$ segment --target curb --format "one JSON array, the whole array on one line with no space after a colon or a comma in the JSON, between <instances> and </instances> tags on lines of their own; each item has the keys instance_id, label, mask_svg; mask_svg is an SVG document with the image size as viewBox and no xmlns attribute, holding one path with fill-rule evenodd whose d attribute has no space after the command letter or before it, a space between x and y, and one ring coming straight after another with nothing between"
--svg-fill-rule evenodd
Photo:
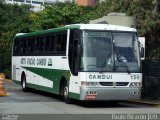
<instances>
[{"instance_id":1,"label":"curb","mask_svg":"<svg viewBox=\"0 0 160 120\"><path fill-rule=\"evenodd\" d=\"M153 101L153 102L146 101L140 100L142 101L127 101L130 102L140 104L147 105L160 108L160 103L157 103Z\"/></svg>"},{"instance_id":2,"label":"curb","mask_svg":"<svg viewBox=\"0 0 160 120\"><path fill-rule=\"evenodd\" d=\"M9 83L13 82L13 81L9 79L5 79L5 83Z\"/></svg>"}]
</instances>

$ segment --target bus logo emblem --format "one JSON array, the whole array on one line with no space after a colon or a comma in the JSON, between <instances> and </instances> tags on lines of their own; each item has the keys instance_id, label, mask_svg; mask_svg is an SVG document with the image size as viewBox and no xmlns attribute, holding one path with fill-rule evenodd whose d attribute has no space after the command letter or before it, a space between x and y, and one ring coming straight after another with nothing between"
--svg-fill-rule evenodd
<instances>
[{"instance_id":1,"label":"bus logo emblem","mask_svg":"<svg viewBox=\"0 0 160 120\"><path fill-rule=\"evenodd\" d=\"M113 87L116 87L117 85L117 83L115 82L113 82Z\"/></svg>"},{"instance_id":2,"label":"bus logo emblem","mask_svg":"<svg viewBox=\"0 0 160 120\"><path fill-rule=\"evenodd\" d=\"M52 66L52 59L50 57L48 60L48 66Z\"/></svg>"}]
</instances>

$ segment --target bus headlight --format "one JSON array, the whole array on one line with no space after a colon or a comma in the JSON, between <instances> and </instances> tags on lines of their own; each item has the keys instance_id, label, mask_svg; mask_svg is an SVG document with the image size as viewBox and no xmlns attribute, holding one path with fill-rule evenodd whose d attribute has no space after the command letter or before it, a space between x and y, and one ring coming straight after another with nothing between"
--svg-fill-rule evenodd
<instances>
[{"instance_id":1,"label":"bus headlight","mask_svg":"<svg viewBox=\"0 0 160 120\"><path fill-rule=\"evenodd\" d=\"M100 86L99 82L89 82L81 81L81 86L87 87L91 87Z\"/></svg>"},{"instance_id":2,"label":"bus headlight","mask_svg":"<svg viewBox=\"0 0 160 120\"><path fill-rule=\"evenodd\" d=\"M130 87L142 87L142 83L140 82L132 82L131 84L130 82Z\"/></svg>"}]
</instances>

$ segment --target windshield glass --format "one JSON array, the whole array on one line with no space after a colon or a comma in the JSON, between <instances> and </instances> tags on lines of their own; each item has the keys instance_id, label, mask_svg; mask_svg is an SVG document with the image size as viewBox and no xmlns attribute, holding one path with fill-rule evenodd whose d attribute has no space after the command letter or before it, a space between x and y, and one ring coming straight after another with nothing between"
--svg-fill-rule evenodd
<instances>
[{"instance_id":1,"label":"windshield glass","mask_svg":"<svg viewBox=\"0 0 160 120\"><path fill-rule=\"evenodd\" d=\"M113 44L114 49L114 53L112 54L114 59L115 65L114 63L115 67L115 71L122 72L122 71L126 71L128 68L128 72L140 72L140 59L139 55L138 42L137 37L135 33L113 33L113 40L114 44Z\"/></svg>"},{"instance_id":2,"label":"windshield glass","mask_svg":"<svg viewBox=\"0 0 160 120\"><path fill-rule=\"evenodd\" d=\"M81 42L82 46L82 54L80 58L80 71L90 71L94 72L94 71L98 72L102 72L106 71L111 72L115 71L116 72L140 72L140 62L138 46L136 34L134 33L126 33L122 32L118 33L119 32L103 31L92 31L86 30L88 31L83 31L82 40Z\"/></svg>"}]
</instances>

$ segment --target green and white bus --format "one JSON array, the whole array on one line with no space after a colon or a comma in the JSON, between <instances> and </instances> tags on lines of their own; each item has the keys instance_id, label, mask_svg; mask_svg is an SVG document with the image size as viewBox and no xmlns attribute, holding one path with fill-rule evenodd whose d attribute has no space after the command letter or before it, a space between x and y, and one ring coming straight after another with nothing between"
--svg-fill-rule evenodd
<instances>
[{"instance_id":1,"label":"green and white bus","mask_svg":"<svg viewBox=\"0 0 160 120\"><path fill-rule=\"evenodd\" d=\"M114 25L104 24L74 24L72 25L67 25L63 27L35 32L29 33L19 33L15 35L13 44L12 61L12 78L15 82L20 84L22 86L22 90L25 91L30 88L48 92L60 95L62 95L66 103L70 103L71 99L92 101L101 100L136 100L140 99L141 94L142 78L141 65L139 47L137 33L136 29L132 28Z\"/></svg>"}]
</instances>

